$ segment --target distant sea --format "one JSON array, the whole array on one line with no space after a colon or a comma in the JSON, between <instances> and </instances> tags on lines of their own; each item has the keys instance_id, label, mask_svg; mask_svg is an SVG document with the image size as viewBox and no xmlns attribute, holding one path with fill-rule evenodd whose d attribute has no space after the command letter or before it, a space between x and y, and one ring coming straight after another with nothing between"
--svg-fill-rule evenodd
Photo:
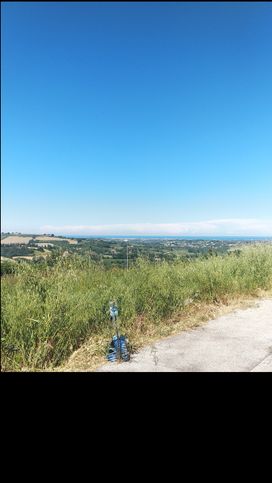
<instances>
[{"instance_id":1,"label":"distant sea","mask_svg":"<svg viewBox=\"0 0 272 483\"><path fill-rule=\"evenodd\" d=\"M163 236L156 235L152 236L136 235L100 235L77 235L73 234L69 235L65 235L57 234L69 238L101 239L123 239L153 240L157 239L164 240L203 240L236 241L272 241L272 236L219 236L214 235L214 236Z\"/></svg>"}]
</instances>

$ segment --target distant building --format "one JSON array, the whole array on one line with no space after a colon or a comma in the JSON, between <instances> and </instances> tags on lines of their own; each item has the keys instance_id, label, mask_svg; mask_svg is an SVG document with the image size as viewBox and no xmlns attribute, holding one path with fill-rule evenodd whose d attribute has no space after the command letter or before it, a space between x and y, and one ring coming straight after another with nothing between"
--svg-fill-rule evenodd
<instances>
[{"instance_id":1,"label":"distant building","mask_svg":"<svg viewBox=\"0 0 272 483\"><path fill-rule=\"evenodd\" d=\"M45 243L40 242L36 243L36 246L44 248L49 247L49 246L54 247L54 244L52 243Z\"/></svg>"}]
</instances>

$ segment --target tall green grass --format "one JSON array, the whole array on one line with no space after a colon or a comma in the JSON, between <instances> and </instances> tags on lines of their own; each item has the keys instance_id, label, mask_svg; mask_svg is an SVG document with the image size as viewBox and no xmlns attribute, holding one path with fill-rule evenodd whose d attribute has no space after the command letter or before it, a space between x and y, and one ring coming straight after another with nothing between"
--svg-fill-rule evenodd
<instances>
[{"instance_id":1,"label":"tall green grass","mask_svg":"<svg viewBox=\"0 0 272 483\"><path fill-rule=\"evenodd\" d=\"M205 302L224 301L227 297L251 294L254 295L258 289L272 290L272 245L258 245L246 248L239 254L216 256L171 264L164 262L155 264L139 259L137 264L128 270L113 268L108 270L81 257L60 258L54 266L39 267L25 263L18 266L15 274L2 277L1 330L2 370L45 369L59 365L90 336L100 334L105 335L105 341L111 333L109 322L109 301L115 299L119 305L121 326L123 330L132 329L140 315L149 324L161 324L174 314L180 313L188 302L196 300Z\"/></svg>"}]
</instances>

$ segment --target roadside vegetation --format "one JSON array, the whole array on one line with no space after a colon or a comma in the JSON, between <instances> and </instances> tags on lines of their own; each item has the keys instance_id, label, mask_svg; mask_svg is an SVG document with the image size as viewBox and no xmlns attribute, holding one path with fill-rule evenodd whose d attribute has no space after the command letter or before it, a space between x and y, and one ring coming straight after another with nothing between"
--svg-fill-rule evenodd
<instances>
[{"instance_id":1,"label":"roadside vegetation","mask_svg":"<svg viewBox=\"0 0 272 483\"><path fill-rule=\"evenodd\" d=\"M1 277L1 362L3 371L40 370L50 370L64 363L73 352L89 339L102 341L97 347L96 355L103 355L112 332L109 321L109 300L116 300L120 313L119 319L122 332L127 334L133 347L137 347L145 334L149 334L150 328L155 327L157 332L165 333L164 329L167 325L170 334L172 320L178 318L190 306L202 304L213 304L226 303L233 298L258 295L259 290L272 291L272 245L255 244L237 251L221 255L212 254L208 256L171 262L162 261L154 262L140 258L127 270L116 267L108 268L81 255L73 254L67 257L57 256L48 263L32 264L22 261L18 264L10 264L8 273Z\"/></svg>"}]
</instances>

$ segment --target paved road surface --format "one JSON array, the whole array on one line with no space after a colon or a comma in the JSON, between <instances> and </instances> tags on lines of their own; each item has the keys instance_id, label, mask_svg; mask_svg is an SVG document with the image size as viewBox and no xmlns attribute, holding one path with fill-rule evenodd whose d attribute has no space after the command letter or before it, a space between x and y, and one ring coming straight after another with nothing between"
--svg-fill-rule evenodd
<instances>
[{"instance_id":1,"label":"paved road surface","mask_svg":"<svg viewBox=\"0 0 272 483\"><path fill-rule=\"evenodd\" d=\"M209 372L213 371L220 372L272 372L272 299L266 299L257 302L256 306L245 310L238 310L229 314L210 321L201 327L183 332L178 335L172 336L146 347L131 357L131 361L120 363L108 363L98 368L96 372Z\"/></svg>"}]
</instances>

